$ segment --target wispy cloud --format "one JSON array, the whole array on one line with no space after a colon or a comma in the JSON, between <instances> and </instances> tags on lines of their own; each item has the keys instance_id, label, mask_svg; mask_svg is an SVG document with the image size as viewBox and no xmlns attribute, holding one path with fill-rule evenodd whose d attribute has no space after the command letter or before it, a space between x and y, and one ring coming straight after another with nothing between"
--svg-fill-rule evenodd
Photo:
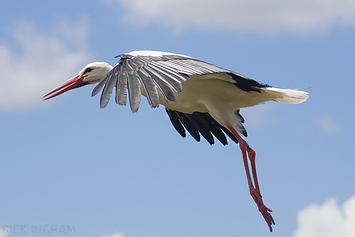
<instances>
[{"instance_id":1,"label":"wispy cloud","mask_svg":"<svg viewBox=\"0 0 355 237\"><path fill-rule=\"evenodd\" d=\"M258 128L266 127L275 124L275 120L277 120L273 114L272 112L273 112L274 107L272 103L265 103L267 104L262 104L257 106L245 108L241 109L241 115L245 118L247 126L252 126Z\"/></svg>"},{"instance_id":2,"label":"wispy cloud","mask_svg":"<svg viewBox=\"0 0 355 237\"><path fill-rule=\"evenodd\" d=\"M120 233L116 232L111 235L109 236L101 236L104 237L124 237L124 235Z\"/></svg>"},{"instance_id":3,"label":"wispy cloud","mask_svg":"<svg viewBox=\"0 0 355 237\"><path fill-rule=\"evenodd\" d=\"M351 237L355 236L355 196L354 196L344 202L342 206L338 206L335 199L331 198L321 205L313 204L301 211L298 215L298 228L293 237L336 237L340 236L345 237Z\"/></svg>"},{"instance_id":4,"label":"wispy cloud","mask_svg":"<svg viewBox=\"0 0 355 237\"><path fill-rule=\"evenodd\" d=\"M92 53L86 48L86 38L88 22L86 18L74 23L62 22L55 26L55 31L43 33L38 31L34 23L21 22L15 25L12 34L12 42L4 42L0 40L0 69L1 73L0 82L0 109L5 110L14 110L30 108L41 105L41 96L49 90L62 83L71 76L74 76L85 64L90 62L92 58Z\"/></svg>"},{"instance_id":5,"label":"wispy cloud","mask_svg":"<svg viewBox=\"0 0 355 237\"><path fill-rule=\"evenodd\" d=\"M321 131L325 133L336 133L340 131L341 131L341 125L335 120L330 116L329 115L325 115L317 119L317 123L319 126Z\"/></svg>"},{"instance_id":6,"label":"wispy cloud","mask_svg":"<svg viewBox=\"0 0 355 237\"><path fill-rule=\"evenodd\" d=\"M247 32L269 34L284 32L303 34L327 31L336 25L345 24L355 26L355 1L351 0L329 0L325 1L313 0L289 0L291 1L277 0L266 1L260 0L206 0L202 2L199 0L152 0L148 1L144 0L101 0L107 3L116 2L122 3L128 10L127 17L130 23L143 24L150 22L160 23L162 25L170 27L172 26L176 29L182 29L190 26L207 29L223 29L232 30L240 32Z\"/></svg>"}]
</instances>

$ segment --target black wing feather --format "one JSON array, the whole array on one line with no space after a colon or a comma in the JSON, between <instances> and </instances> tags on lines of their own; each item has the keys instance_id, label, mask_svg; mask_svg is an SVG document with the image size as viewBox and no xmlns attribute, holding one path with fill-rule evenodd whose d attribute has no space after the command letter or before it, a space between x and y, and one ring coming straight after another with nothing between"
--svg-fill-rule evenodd
<instances>
[{"instance_id":1,"label":"black wing feather","mask_svg":"<svg viewBox=\"0 0 355 237\"><path fill-rule=\"evenodd\" d=\"M196 114L186 114L187 117L191 120L194 125L198 130L201 135L212 145L214 144L214 140L212 135L211 134L210 129L208 129L206 125L201 121L197 118Z\"/></svg>"},{"instance_id":2,"label":"black wing feather","mask_svg":"<svg viewBox=\"0 0 355 237\"><path fill-rule=\"evenodd\" d=\"M199 130L198 129L186 114L176 111L175 111L179 119L184 126L188 131L194 138L195 140L199 142L200 140Z\"/></svg>"},{"instance_id":3,"label":"black wing feather","mask_svg":"<svg viewBox=\"0 0 355 237\"><path fill-rule=\"evenodd\" d=\"M228 143L226 138L224 134L221 130L220 128L220 124L216 121L207 113L194 113L198 120L206 126L211 132L223 145L227 145Z\"/></svg>"},{"instance_id":4,"label":"black wing feather","mask_svg":"<svg viewBox=\"0 0 355 237\"><path fill-rule=\"evenodd\" d=\"M236 143L238 143L238 141L229 130L221 125L215 120L214 120L210 114L197 112L191 114L187 114L172 110L165 109L174 127L177 131L182 137L186 137L186 133L184 127L185 127L196 141L200 141L200 133L211 145L215 143L212 134L224 145L228 144L225 134L232 140Z\"/></svg>"},{"instance_id":5,"label":"black wing feather","mask_svg":"<svg viewBox=\"0 0 355 237\"><path fill-rule=\"evenodd\" d=\"M178 114L177 116L176 111L168 110L166 110L166 111L169 116L170 120L174 127L177 131L182 137L186 137L186 133L184 128L179 119Z\"/></svg>"}]
</instances>

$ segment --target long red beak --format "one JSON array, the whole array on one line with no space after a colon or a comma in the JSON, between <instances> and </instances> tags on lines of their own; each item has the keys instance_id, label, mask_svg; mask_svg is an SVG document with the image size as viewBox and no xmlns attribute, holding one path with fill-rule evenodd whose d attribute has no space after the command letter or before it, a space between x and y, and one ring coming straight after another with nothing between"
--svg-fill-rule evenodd
<instances>
[{"instance_id":1,"label":"long red beak","mask_svg":"<svg viewBox=\"0 0 355 237\"><path fill-rule=\"evenodd\" d=\"M86 76L77 75L61 85L49 92L42 97L44 99L42 100L47 100L57 96L63 93L72 89L80 87L88 84L88 83L83 81L83 80L85 77Z\"/></svg>"}]
</instances>

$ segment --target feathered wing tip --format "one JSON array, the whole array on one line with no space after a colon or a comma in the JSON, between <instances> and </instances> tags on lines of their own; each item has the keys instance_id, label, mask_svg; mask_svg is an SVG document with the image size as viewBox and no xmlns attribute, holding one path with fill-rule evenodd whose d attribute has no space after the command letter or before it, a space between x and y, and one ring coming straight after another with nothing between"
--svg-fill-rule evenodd
<instances>
[{"instance_id":1,"label":"feathered wing tip","mask_svg":"<svg viewBox=\"0 0 355 237\"><path fill-rule=\"evenodd\" d=\"M243 136L247 137L247 132L245 128L242 123L246 122L245 121L244 119L240 113L240 109L238 109L235 112L236 117L237 115L237 124L238 130Z\"/></svg>"},{"instance_id":2,"label":"feathered wing tip","mask_svg":"<svg viewBox=\"0 0 355 237\"><path fill-rule=\"evenodd\" d=\"M182 137L186 137L186 133L185 129L190 133L192 137L194 137L196 141L200 141L200 134L212 145L214 144L214 137L218 139L223 145L227 145L228 143L225 135L229 136L231 140L238 144L238 141L230 131L226 128L220 125L210 114L206 113L195 112L191 114L184 114L184 113L168 109L165 109L174 127L177 131ZM244 122L244 119L240 115L239 110L236 112ZM246 136L246 132L242 134Z\"/></svg>"},{"instance_id":3,"label":"feathered wing tip","mask_svg":"<svg viewBox=\"0 0 355 237\"><path fill-rule=\"evenodd\" d=\"M307 100L309 96L308 97L308 93L297 89L283 89L271 87L267 87L262 89L267 92L271 98L269 99L279 102L291 104L298 104L303 102Z\"/></svg>"}]
</instances>

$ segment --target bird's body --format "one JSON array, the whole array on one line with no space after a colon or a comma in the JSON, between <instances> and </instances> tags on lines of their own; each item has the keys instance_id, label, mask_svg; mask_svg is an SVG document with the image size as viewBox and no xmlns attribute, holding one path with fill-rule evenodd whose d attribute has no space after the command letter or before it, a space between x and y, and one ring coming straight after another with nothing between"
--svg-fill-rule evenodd
<instances>
[{"instance_id":1,"label":"bird's body","mask_svg":"<svg viewBox=\"0 0 355 237\"><path fill-rule=\"evenodd\" d=\"M246 136L246 131L242 124L244 120L239 112L240 108L254 106L269 100L294 104L304 102L308 97L308 93L298 90L275 88L248 78L242 75L184 55L153 51L135 51L130 53L119 55L122 59L113 67L106 63L100 62L91 63L82 69L77 76L45 95L47 100L68 90L88 84L100 83L93 90L94 96L103 88L100 102L101 108L107 107L113 88L116 88L116 103L126 106L128 93L128 101L133 112L137 112L141 101L141 95L146 96L151 107L165 106L167 112L175 129L183 136L185 136L185 128L199 142L200 134L211 144L215 143L212 135L224 144L228 144L224 134L229 136L234 142L240 143L247 175L250 192L253 197L270 228L273 221L268 209L263 204L257 180L254 159L255 153L240 136L238 132ZM252 183L248 165L247 156L250 160L254 184Z\"/></svg>"},{"instance_id":2,"label":"bird's body","mask_svg":"<svg viewBox=\"0 0 355 237\"><path fill-rule=\"evenodd\" d=\"M159 102L168 109L174 110L188 114L196 112L209 113L224 126L226 121L225 115L231 112L234 113L240 108L251 107L270 100L282 100L287 92L287 90L276 90L270 87L260 88L260 91L245 91L234 85L235 81L231 77L226 74L220 73L222 74L202 75L203 76L197 75L190 76L190 80L182 84L182 91L175 95L176 101L167 101L159 95ZM144 92L141 94L145 95Z\"/></svg>"}]
</instances>

